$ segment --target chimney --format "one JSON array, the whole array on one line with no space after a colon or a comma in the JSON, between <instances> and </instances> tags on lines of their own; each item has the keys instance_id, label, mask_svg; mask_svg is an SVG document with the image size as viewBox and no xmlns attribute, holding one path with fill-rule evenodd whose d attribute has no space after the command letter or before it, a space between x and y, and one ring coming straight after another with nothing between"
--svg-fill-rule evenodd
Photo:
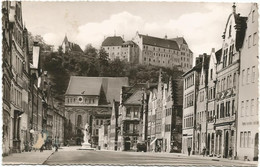
<instances>
[{"instance_id":1,"label":"chimney","mask_svg":"<svg viewBox=\"0 0 260 167\"><path fill-rule=\"evenodd\" d=\"M165 39L167 39L167 33L165 36Z\"/></svg>"},{"instance_id":2,"label":"chimney","mask_svg":"<svg viewBox=\"0 0 260 167\"><path fill-rule=\"evenodd\" d=\"M212 48L212 51L210 52L215 53L215 48Z\"/></svg>"}]
</instances>

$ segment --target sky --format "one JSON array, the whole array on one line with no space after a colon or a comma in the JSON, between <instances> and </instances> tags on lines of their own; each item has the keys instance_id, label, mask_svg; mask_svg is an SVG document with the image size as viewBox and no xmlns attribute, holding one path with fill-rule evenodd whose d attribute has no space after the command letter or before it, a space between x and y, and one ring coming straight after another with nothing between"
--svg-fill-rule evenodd
<instances>
[{"instance_id":1,"label":"sky","mask_svg":"<svg viewBox=\"0 0 260 167\"><path fill-rule=\"evenodd\" d=\"M220 49L222 44L222 36L228 17L232 11L232 3L194 2L92 2L37 2L25 1L22 3L23 17L23 21L30 32L34 35L41 35L47 43L53 45L57 48L62 42L66 33L69 40L80 45L83 50L87 44L91 43L95 47L99 48L105 37L117 35L122 37L126 40L130 40L135 36L137 31L142 34L163 38L166 34L168 38L180 37L184 37L193 53L195 57L202 53L206 53L210 54L212 48ZM240 2L236 4L236 11L243 16L248 16L252 4Z\"/></svg>"}]
</instances>

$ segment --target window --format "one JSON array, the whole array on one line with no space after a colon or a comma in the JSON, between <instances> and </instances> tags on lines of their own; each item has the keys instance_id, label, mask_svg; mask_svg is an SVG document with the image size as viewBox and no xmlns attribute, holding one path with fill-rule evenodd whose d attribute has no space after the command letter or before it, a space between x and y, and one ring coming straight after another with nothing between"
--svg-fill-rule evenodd
<instances>
[{"instance_id":1,"label":"window","mask_svg":"<svg viewBox=\"0 0 260 167\"><path fill-rule=\"evenodd\" d=\"M127 108L126 115L126 117L130 117L131 112L130 114L130 108Z\"/></svg>"},{"instance_id":2,"label":"window","mask_svg":"<svg viewBox=\"0 0 260 167\"><path fill-rule=\"evenodd\" d=\"M251 134L250 130L249 132L248 130L247 139L247 147L250 148Z\"/></svg>"},{"instance_id":3,"label":"window","mask_svg":"<svg viewBox=\"0 0 260 167\"><path fill-rule=\"evenodd\" d=\"M255 19L255 10L253 10L252 13L252 23L254 23Z\"/></svg>"},{"instance_id":4,"label":"window","mask_svg":"<svg viewBox=\"0 0 260 167\"><path fill-rule=\"evenodd\" d=\"M254 109L254 99L251 99L251 108L250 109L251 115L254 115L255 110Z\"/></svg>"},{"instance_id":5,"label":"window","mask_svg":"<svg viewBox=\"0 0 260 167\"><path fill-rule=\"evenodd\" d=\"M244 111L245 113L244 108L244 101L242 101L241 104L241 115L243 118L244 115Z\"/></svg>"},{"instance_id":6,"label":"window","mask_svg":"<svg viewBox=\"0 0 260 167\"><path fill-rule=\"evenodd\" d=\"M226 104L226 116L230 116L230 101L227 101Z\"/></svg>"},{"instance_id":7,"label":"window","mask_svg":"<svg viewBox=\"0 0 260 167\"><path fill-rule=\"evenodd\" d=\"M233 98L232 103L232 115L236 114L235 113L235 100Z\"/></svg>"},{"instance_id":8,"label":"window","mask_svg":"<svg viewBox=\"0 0 260 167\"><path fill-rule=\"evenodd\" d=\"M210 78L212 81L213 77L213 69L211 69L210 72Z\"/></svg>"},{"instance_id":9,"label":"window","mask_svg":"<svg viewBox=\"0 0 260 167\"><path fill-rule=\"evenodd\" d=\"M251 82L254 83L255 81L255 77L256 73L255 70L255 66L252 67L252 71Z\"/></svg>"},{"instance_id":10,"label":"window","mask_svg":"<svg viewBox=\"0 0 260 167\"><path fill-rule=\"evenodd\" d=\"M229 49L229 64L232 64L233 60L233 56L234 44L232 44Z\"/></svg>"},{"instance_id":11,"label":"window","mask_svg":"<svg viewBox=\"0 0 260 167\"><path fill-rule=\"evenodd\" d=\"M248 40L248 48L252 47L251 46L251 35L249 35Z\"/></svg>"},{"instance_id":12,"label":"window","mask_svg":"<svg viewBox=\"0 0 260 167\"><path fill-rule=\"evenodd\" d=\"M137 125L138 124L133 124L133 133L137 133L138 132Z\"/></svg>"},{"instance_id":13,"label":"window","mask_svg":"<svg viewBox=\"0 0 260 167\"><path fill-rule=\"evenodd\" d=\"M249 110L248 111L249 105L249 100L246 100L245 114L245 116L246 116L250 115L248 114Z\"/></svg>"},{"instance_id":14,"label":"window","mask_svg":"<svg viewBox=\"0 0 260 167\"><path fill-rule=\"evenodd\" d=\"M247 132L244 132L244 147L247 148L248 147L247 143L248 145L248 136Z\"/></svg>"},{"instance_id":15,"label":"window","mask_svg":"<svg viewBox=\"0 0 260 167\"><path fill-rule=\"evenodd\" d=\"M134 117L137 118L138 116L138 108L136 108L134 112Z\"/></svg>"},{"instance_id":16,"label":"window","mask_svg":"<svg viewBox=\"0 0 260 167\"><path fill-rule=\"evenodd\" d=\"M243 132L240 132L240 147L243 148Z\"/></svg>"},{"instance_id":17,"label":"window","mask_svg":"<svg viewBox=\"0 0 260 167\"><path fill-rule=\"evenodd\" d=\"M242 70L242 85L245 85L245 78L246 80L245 75L245 70Z\"/></svg>"},{"instance_id":18,"label":"window","mask_svg":"<svg viewBox=\"0 0 260 167\"><path fill-rule=\"evenodd\" d=\"M253 35L253 45L256 45L257 41L257 35L256 31Z\"/></svg>"},{"instance_id":19,"label":"window","mask_svg":"<svg viewBox=\"0 0 260 167\"><path fill-rule=\"evenodd\" d=\"M249 84L250 80L250 68L247 68L247 74L246 83Z\"/></svg>"},{"instance_id":20,"label":"window","mask_svg":"<svg viewBox=\"0 0 260 167\"><path fill-rule=\"evenodd\" d=\"M79 128L82 124L82 116L80 115L78 115L77 121L77 125Z\"/></svg>"}]
</instances>

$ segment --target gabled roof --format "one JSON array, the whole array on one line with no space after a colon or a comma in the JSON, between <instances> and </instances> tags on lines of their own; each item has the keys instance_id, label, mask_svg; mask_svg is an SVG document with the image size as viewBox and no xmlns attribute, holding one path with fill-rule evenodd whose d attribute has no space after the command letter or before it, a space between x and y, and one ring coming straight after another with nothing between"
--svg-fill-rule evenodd
<instances>
[{"instance_id":1,"label":"gabled roof","mask_svg":"<svg viewBox=\"0 0 260 167\"><path fill-rule=\"evenodd\" d=\"M142 103L141 99L142 101L143 91L142 90L138 90L134 92L124 103L124 104L133 105L141 105Z\"/></svg>"},{"instance_id":2,"label":"gabled roof","mask_svg":"<svg viewBox=\"0 0 260 167\"><path fill-rule=\"evenodd\" d=\"M69 47L70 51L75 52L83 52L83 51L79 45L75 43L69 41L67 37L67 35L65 35L65 37L62 43L62 46L64 42L65 44L65 45Z\"/></svg>"},{"instance_id":3,"label":"gabled roof","mask_svg":"<svg viewBox=\"0 0 260 167\"><path fill-rule=\"evenodd\" d=\"M70 50L73 51L79 52L83 52L83 51L78 44L70 42L68 42Z\"/></svg>"},{"instance_id":4,"label":"gabled roof","mask_svg":"<svg viewBox=\"0 0 260 167\"><path fill-rule=\"evenodd\" d=\"M146 35L143 35L139 34L139 36L143 38L143 44L148 45L160 47L169 49L180 50L178 45L176 41L171 40L167 39L154 37Z\"/></svg>"},{"instance_id":5,"label":"gabled roof","mask_svg":"<svg viewBox=\"0 0 260 167\"><path fill-rule=\"evenodd\" d=\"M108 102L112 103L113 99L114 100L119 102L120 96L121 87L124 86L128 85L128 78L126 77L87 77L75 76L71 76L69 84L67 90L65 94L68 95L91 95L100 96L101 89L104 91L106 98Z\"/></svg>"},{"instance_id":6,"label":"gabled roof","mask_svg":"<svg viewBox=\"0 0 260 167\"><path fill-rule=\"evenodd\" d=\"M123 37L118 36L114 36L112 37L108 37L102 42L102 46L121 46L124 42L125 41L121 38Z\"/></svg>"},{"instance_id":7,"label":"gabled roof","mask_svg":"<svg viewBox=\"0 0 260 167\"><path fill-rule=\"evenodd\" d=\"M181 44L185 44L188 45L184 38L182 37L178 37L176 38L171 38L171 40L173 40L177 42L180 47Z\"/></svg>"}]
</instances>

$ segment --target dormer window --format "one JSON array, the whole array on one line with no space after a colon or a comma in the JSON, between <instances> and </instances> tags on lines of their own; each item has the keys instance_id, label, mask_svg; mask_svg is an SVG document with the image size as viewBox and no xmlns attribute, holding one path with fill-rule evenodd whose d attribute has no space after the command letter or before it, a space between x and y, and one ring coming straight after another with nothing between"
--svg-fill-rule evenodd
<instances>
[{"instance_id":1,"label":"dormer window","mask_svg":"<svg viewBox=\"0 0 260 167\"><path fill-rule=\"evenodd\" d=\"M254 23L255 17L255 10L253 10L252 13L252 23Z\"/></svg>"}]
</instances>

